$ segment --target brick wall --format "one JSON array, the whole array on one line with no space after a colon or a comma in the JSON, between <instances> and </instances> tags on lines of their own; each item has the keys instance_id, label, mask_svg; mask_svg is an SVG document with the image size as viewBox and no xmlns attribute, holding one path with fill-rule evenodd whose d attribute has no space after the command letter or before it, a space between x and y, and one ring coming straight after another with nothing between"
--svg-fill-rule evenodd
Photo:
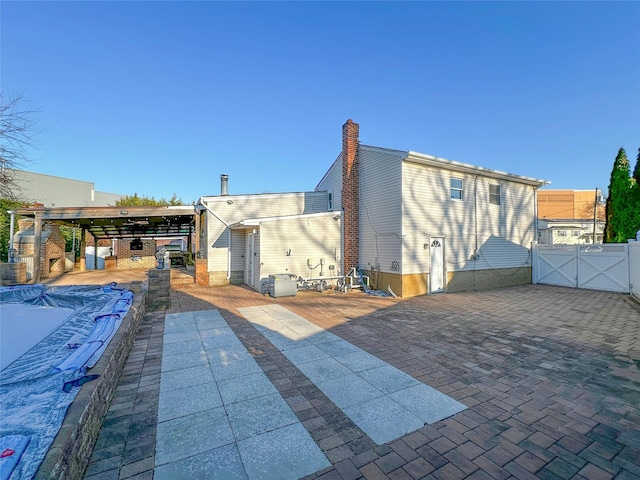
<instances>
[{"instance_id":1,"label":"brick wall","mask_svg":"<svg viewBox=\"0 0 640 480\"><path fill-rule=\"evenodd\" d=\"M140 268L151 269L156 267L156 241L149 239L142 239L143 246L142 250L131 250L130 245L132 239L118 239L116 248L117 256L117 269L127 269Z\"/></svg>"},{"instance_id":2,"label":"brick wall","mask_svg":"<svg viewBox=\"0 0 640 480\"><path fill-rule=\"evenodd\" d=\"M43 231L51 232L47 242L42 245L43 250L41 258L41 277L45 278L51 276L58 276L64 274L65 268L65 240L60 231L60 229L56 224L46 223L43 227Z\"/></svg>"},{"instance_id":3,"label":"brick wall","mask_svg":"<svg viewBox=\"0 0 640 480\"><path fill-rule=\"evenodd\" d=\"M46 231L48 233L48 237L46 241L41 243L40 256L40 277L45 278L64 274L65 264L65 240L56 224L48 222L44 222L42 227L43 237ZM25 241L21 239L15 245L19 256L34 256L34 245L33 241ZM34 219L21 219L18 221L19 227L19 232L25 232L30 233L33 237L34 231Z\"/></svg>"},{"instance_id":4,"label":"brick wall","mask_svg":"<svg viewBox=\"0 0 640 480\"><path fill-rule=\"evenodd\" d=\"M344 240L343 264L345 274L353 267L358 265L359 255L359 164L358 145L359 125L349 119L343 126L342 135L342 197Z\"/></svg>"},{"instance_id":5,"label":"brick wall","mask_svg":"<svg viewBox=\"0 0 640 480\"><path fill-rule=\"evenodd\" d=\"M170 296L170 269L151 269L148 273L147 309L151 311L165 310L171 307Z\"/></svg>"}]
</instances>

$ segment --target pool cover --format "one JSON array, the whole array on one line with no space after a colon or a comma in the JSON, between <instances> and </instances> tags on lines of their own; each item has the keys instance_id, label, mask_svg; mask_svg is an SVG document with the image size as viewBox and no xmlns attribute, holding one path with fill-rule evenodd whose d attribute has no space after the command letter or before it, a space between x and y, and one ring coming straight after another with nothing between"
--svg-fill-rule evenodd
<instances>
[{"instance_id":1,"label":"pool cover","mask_svg":"<svg viewBox=\"0 0 640 480\"><path fill-rule=\"evenodd\" d=\"M21 340L18 346L12 344L11 354L4 356L0 368L0 441L18 438L29 439L21 458L8 474L3 466L1 479L28 480L33 477L61 426L68 408L77 394L82 384L95 378L95 375L86 375L86 370L95 365L132 305L133 295L130 291L117 288L114 284L103 286L94 285L55 287L43 285L0 287L0 331L3 339L29 337L33 340ZM3 452L10 456L14 448L6 448ZM52 323L46 324L47 313Z\"/></svg>"}]
</instances>

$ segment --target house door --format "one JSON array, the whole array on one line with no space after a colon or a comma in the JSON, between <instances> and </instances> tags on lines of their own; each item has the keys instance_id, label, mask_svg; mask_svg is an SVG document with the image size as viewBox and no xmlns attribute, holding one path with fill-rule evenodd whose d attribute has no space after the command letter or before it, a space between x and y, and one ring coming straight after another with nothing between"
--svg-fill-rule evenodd
<instances>
[{"instance_id":1,"label":"house door","mask_svg":"<svg viewBox=\"0 0 640 480\"><path fill-rule=\"evenodd\" d=\"M430 247L430 257L431 261L430 278L430 293L439 293L444 292L444 237L432 237Z\"/></svg>"},{"instance_id":2,"label":"house door","mask_svg":"<svg viewBox=\"0 0 640 480\"><path fill-rule=\"evenodd\" d=\"M247 251L248 263L247 267L248 271L248 283L253 289L254 285L255 275L254 269L255 255L255 235L251 232L248 237L249 242L248 243L248 253Z\"/></svg>"}]
</instances>

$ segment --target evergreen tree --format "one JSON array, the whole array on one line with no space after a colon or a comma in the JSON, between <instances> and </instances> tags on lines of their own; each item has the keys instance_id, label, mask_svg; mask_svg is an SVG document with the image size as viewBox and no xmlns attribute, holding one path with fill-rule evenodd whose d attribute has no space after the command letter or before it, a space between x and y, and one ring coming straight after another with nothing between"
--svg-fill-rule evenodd
<instances>
[{"instance_id":1,"label":"evergreen tree","mask_svg":"<svg viewBox=\"0 0 640 480\"><path fill-rule=\"evenodd\" d=\"M125 196L115 202L115 206L121 207L126 206L132 207L135 206L179 206L184 205L183 201L174 193L170 200L166 200L164 197L158 200L153 197L140 196L136 193L132 196Z\"/></svg>"},{"instance_id":2,"label":"evergreen tree","mask_svg":"<svg viewBox=\"0 0 640 480\"><path fill-rule=\"evenodd\" d=\"M635 181L635 185L640 185L640 147L638 150L637 160L633 173L633 177Z\"/></svg>"},{"instance_id":3,"label":"evergreen tree","mask_svg":"<svg viewBox=\"0 0 640 480\"><path fill-rule=\"evenodd\" d=\"M631 230L635 230L630 238L636 238L637 232L640 231L640 148L639 148L635 167L633 171L632 186L632 191L631 195L633 204L633 210Z\"/></svg>"},{"instance_id":4,"label":"evergreen tree","mask_svg":"<svg viewBox=\"0 0 640 480\"><path fill-rule=\"evenodd\" d=\"M629 162L627 158L625 150L621 147L619 150L613 165L608 191L608 196L605 208L606 224L605 222L604 241L608 243L616 243L625 242L630 238L635 238L636 228L634 228L635 206Z\"/></svg>"}]
</instances>

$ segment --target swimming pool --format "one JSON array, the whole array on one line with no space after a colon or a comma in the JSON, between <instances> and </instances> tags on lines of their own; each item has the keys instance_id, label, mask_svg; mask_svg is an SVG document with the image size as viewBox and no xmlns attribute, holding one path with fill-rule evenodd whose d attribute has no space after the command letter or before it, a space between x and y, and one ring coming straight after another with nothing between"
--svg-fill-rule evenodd
<instances>
[{"instance_id":1,"label":"swimming pool","mask_svg":"<svg viewBox=\"0 0 640 480\"><path fill-rule=\"evenodd\" d=\"M2 412L0 419L0 479L22 480L32 479L61 426L68 408L76 396L82 384L94 379L96 375L87 375L87 370L95 365L131 307L133 295L130 291L117 288L114 283L104 286L91 285L55 287L43 285L0 287L0 405Z\"/></svg>"}]
</instances>

